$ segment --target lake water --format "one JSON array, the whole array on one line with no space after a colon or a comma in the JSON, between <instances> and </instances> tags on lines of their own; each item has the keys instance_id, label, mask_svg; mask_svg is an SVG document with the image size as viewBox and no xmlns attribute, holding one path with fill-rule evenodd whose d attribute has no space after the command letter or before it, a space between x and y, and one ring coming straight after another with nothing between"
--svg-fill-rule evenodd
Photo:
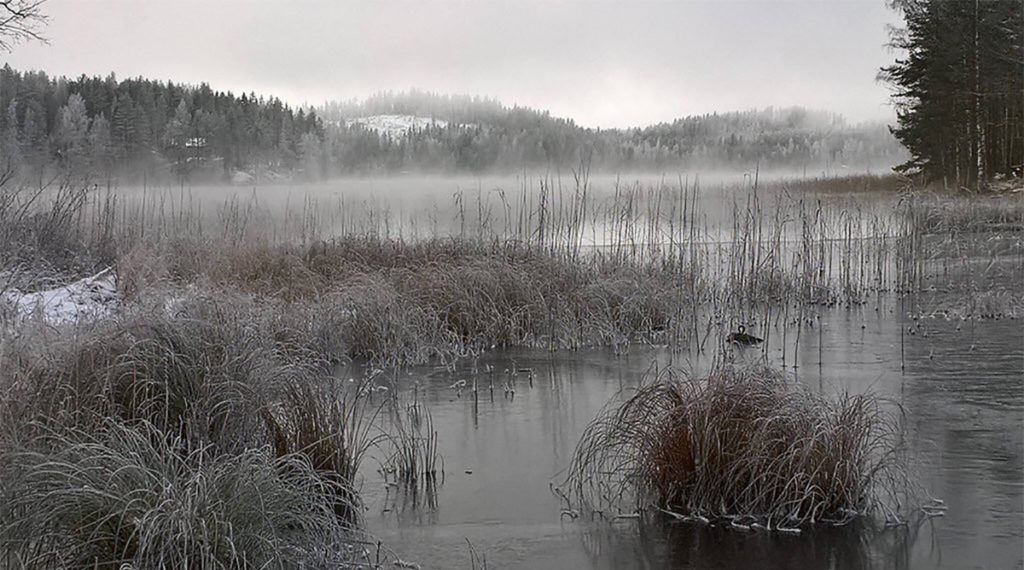
<instances>
[{"instance_id":1,"label":"lake water","mask_svg":"<svg viewBox=\"0 0 1024 570\"><path fill-rule=\"evenodd\" d=\"M900 302L881 296L853 309L825 309L811 317L816 325L804 328L798 353L787 347L787 373L814 390L872 392L903 405L918 472L932 495L947 502L948 514L911 527L869 535L852 529L817 529L798 536L749 533L668 521L585 522L561 517L562 502L549 489L569 462L580 433L606 402L637 383L653 361L701 370L710 358L654 347L633 347L627 355L616 356L606 349L571 352L521 351L489 354L456 370L420 368L402 373L396 383L406 402L415 384L418 398L431 412L446 469L433 506L412 506L385 489L379 474L368 472L363 485L368 528L405 559L429 568L471 567L470 545L490 568L554 569L581 568L1021 568L1024 563L1024 334L1021 320L969 321L902 317ZM765 346L733 354L737 358L782 361L781 335L774 332ZM479 390L475 402L470 389L458 394L450 385L461 379L471 385L475 374ZM532 385L526 374L510 375L505 368L533 368ZM504 382L515 382L514 398L505 397ZM496 369L492 376L485 372L488 363Z\"/></svg>"}]
</instances>

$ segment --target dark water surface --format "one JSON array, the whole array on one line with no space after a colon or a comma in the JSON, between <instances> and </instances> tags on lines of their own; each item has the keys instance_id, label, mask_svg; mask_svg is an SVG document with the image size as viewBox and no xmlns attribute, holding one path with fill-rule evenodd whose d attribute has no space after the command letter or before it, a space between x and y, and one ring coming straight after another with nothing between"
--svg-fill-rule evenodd
<instances>
[{"instance_id":1,"label":"dark water surface","mask_svg":"<svg viewBox=\"0 0 1024 570\"><path fill-rule=\"evenodd\" d=\"M492 353L457 370L417 369L398 378L399 391L407 392L417 383L418 399L430 408L446 468L434 508L417 508L385 489L381 476L368 468L362 490L370 510L365 514L369 528L404 559L429 568L467 568L471 566L469 542L490 568L557 569L582 568L1024 568L1024 321L1007 319L982 321L902 318L899 302L880 299L852 309L831 309L812 315L815 326L804 327L795 355L793 330L787 336L787 372L815 390L870 391L903 405L920 476L932 495L947 502L948 514L908 528L871 535L851 529L819 529L799 535L753 534L668 521L596 523L560 518L562 504L549 488L569 462L580 433L602 406L625 388L635 386L653 361L703 369L709 360L653 347L633 347L628 355L617 356L606 350L549 353L542 351ZM782 362L781 335L775 331L763 351L751 348L735 357ZM457 393L450 385L465 378L470 386L475 376L479 389L475 403L471 389ZM508 368L533 368L532 386L526 373L511 377ZM503 384L514 379L514 399L504 394ZM489 363L496 368L492 376L485 371ZM493 376L493 399L487 384Z\"/></svg>"}]
</instances>

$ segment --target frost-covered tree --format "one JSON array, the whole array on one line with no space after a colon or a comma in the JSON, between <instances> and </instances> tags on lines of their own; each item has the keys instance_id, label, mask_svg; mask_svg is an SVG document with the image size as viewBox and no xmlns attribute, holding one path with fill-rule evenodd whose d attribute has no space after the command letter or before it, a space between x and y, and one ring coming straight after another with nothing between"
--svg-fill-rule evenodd
<instances>
[{"instance_id":1,"label":"frost-covered tree","mask_svg":"<svg viewBox=\"0 0 1024 570\"><path fill-rule=\"evenodd\" d=\"M80 95L72 94L65 105L61 107L58 114L56 138L57 150L60 162L66 167L71 168L80 166L87 153L87 140L89 128L89 122L84 101Z\"/></svg>"}]
</instances>

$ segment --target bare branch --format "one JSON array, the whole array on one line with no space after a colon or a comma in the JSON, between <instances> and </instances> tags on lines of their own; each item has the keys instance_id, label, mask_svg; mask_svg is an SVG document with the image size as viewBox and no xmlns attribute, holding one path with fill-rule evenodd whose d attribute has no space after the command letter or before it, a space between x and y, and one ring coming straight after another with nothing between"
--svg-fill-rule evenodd
<instances>
[{"instance_id":1,"label":"bare branch","mask_svg":"<svg viewBox=\"0 0 1024 570\"><path fill-rule=\"evenodd\" d=\"M42 12L42 6L46 0L0 0L0 52L10 52L14 45L24 41L38 41L46 43L47 39L41 34L41 30L46 24L49 18Z\"/></svg>"}]
</instances>

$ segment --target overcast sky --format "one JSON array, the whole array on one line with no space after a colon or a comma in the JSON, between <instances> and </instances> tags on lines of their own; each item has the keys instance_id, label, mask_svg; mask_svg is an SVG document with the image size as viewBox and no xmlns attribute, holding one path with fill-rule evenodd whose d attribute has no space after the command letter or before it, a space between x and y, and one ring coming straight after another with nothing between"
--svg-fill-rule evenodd
<instances>
[{"instance_id":1,"label":"overcast sky","mask_svg":"<svg viewBox=\"0 0 1024 570\"><path fill-rule=\"evenodd\" d=\"M887 88L875 82L876 70L894 57L886 48L886 24L898 22L883 0L526 1L254 0L47 0L49 45L23 44L0 57L19 69L41 69L55 75L109 74L209 84L216 89L272 94L294 104L360 97L383 90L424 89L439 92L484 95L572 118L584 126L617 127L646 125L690 114L798 104L841 112L853 121L890 118Z\"/></svg>"}]
</instances>

